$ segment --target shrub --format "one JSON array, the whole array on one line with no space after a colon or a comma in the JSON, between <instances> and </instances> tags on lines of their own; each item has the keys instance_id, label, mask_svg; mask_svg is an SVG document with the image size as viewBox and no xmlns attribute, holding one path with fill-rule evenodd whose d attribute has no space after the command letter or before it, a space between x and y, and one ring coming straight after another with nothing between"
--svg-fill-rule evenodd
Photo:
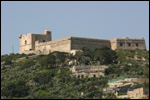
<instances>
[{"instance_id":1,"label":"shrub","mask_svg":"<svg viewBox=\"0 0 150 100\"><path fill-rule=\"evenodd\" d=\"M51 72L47 72L49 73L42 73L39 75L33 78L34 81L41 84L45 84L49 83L49 82L52 78L53 76L54 78L55 74Z\"/></svg>"},{"instance_id":2,"label":"shrub","mask_svg":"<svg viewBox=\"0 0 150 100\"><path fill-rule=\"evenodd\" d=\"M36 62L32 60L28 60L21 63L21 69L29 68L30 67L34 65L35 65Z\"/></svg>"},{"instance_id":3,"label":"shrub","mask_svg":"<svg viewBox=\"0 0 150 100\"><path fill-rule=\"evenodd\" d=\"M85 60L85 65L89 65L90 61L89 60Z\"/></svg>"},{"instance_id":4,"label":"shrub","mask_svg":"<svg viewBox=\"0 0 150 100\"><path fill-rule=\"evenodd\" d=\"M15 84L16 83L9 83L3 88L2 89L1 94L4 96L9 97L7 96L14 97L23 97L28 95L28 92L29 88L25 85L25 81L21 80L19 81Z\"/></svg>"},{"instance_id":5,"label":"shrub","mask_svg":"<svg viewBox=\"0 0 150 100\"><path fill-rule=\"evenodd\" d=\"M42 58L40 61L40 64L45 67L48 68L48 66L54 66L55 63L56 65L56 57L52 54L47 55L49 56L43 57Z\"/></svg>"},{"instance_id":6,"label":"shrub","mask_svg":"<svg viewBox=\"0 0 150 100\"><path fill-rule=\"evenodd\" d=\"M13 62L9 59L6 59L4 65L11 65L12 63Z\"/></svg>"},{"instance_id":7,"label":"shrub","mask_svg":"<svg viewBox=\"0 0 150 100\"><path fill-rule=\"evenodd\" d=\"M14 55L14 53L10 53L9 55Z\"/></svg>"},{"instance_id":8,"label":"shrub","mask_svg":"<svg viewBox=\"0 0 150 100\"><path fill-rule=\"evenodd\" d=\"M35 55L37 54L31 53L29 54L28 55L28 56Z\"/></svg>"}]
</instances>

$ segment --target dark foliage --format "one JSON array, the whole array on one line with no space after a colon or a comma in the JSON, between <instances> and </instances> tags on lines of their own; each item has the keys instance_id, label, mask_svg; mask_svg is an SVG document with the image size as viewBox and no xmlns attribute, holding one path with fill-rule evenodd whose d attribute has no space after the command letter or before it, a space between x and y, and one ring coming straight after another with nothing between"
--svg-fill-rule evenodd
<instances>
[{"instance_id":1,"label":"dark foliage","mask_svg":"<svg viewBox=\"0 0 150 100\"><path fill-rule=\"evenodd\" d=\"M48 68L49 66L52 67L56 64L56 58L54 54L50 54L44 57L42 57L41 61L40 59L40 64L44 67Z\"/></svg>"},{"instance_id":2,"label":"dark foliage","mask_svg":"<svg viewBox=\"0 0 150 100\"><path fill-rule=\"evenodd\" d=\"M50 72L46 73L42 73L39 75L33 78L34 81L41 84L47 84L50 80L51 82L51 78L55 76L54 72Z\"/></svg>"},{"instance_id":3,"label":"dark foliage","mask_svg":"<svg viewBox=\"0 0 150 100\"><path fill-rule=\"evenodd\" d=\"M23 63L21 63L21 67L20 67L23 71L23 69L28 68L34 65L35 65L36 62L32 60L28 60Z\"/></svg>"},{"instance_id":4,"label":"dark foliage","mask_svg":"<svg viewBox=\"0 0 150 100\"><path fill-rule=\"evenodd\" d=\"M1 90L2 95L12 97L23 97L28 95L29 93L28 94L29 90L28 92L29 88L29 87L25 85L26 82L22 80L21 80L16 83L11 83L7 84L3 89L2 87L2 92Z\"/></svg>"},{"instance_id":5,"label":"dark foliage","mask_svg":"<svg viewBox=\"0 0 150 100\"><path fill-rule=\"evenodd\" d=\"M6 59L4 65L11 65L12 63L13 62L9 59Z\"/></svg>"}]
</instances>

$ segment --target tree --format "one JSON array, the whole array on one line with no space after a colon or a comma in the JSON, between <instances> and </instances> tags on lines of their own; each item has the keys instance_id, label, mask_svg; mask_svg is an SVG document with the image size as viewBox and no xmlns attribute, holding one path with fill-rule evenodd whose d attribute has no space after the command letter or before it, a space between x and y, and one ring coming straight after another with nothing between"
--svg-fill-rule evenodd
<instances>
[{"instance_id":1,"label":"tree","mask_svg":"<svg viewBox=\"0 0 150 100\"><path fill-rule=\"evenodd\" d=\"M90 51L90 49L86 47L83 47L82 50L85 51Z\"/></svg>"},{"instance_id":2,"label":"tree","mask_svg":"<svg viewBox=\"0 0 150 100\"><path fill-rule=\"evenodd\" d=\"M20 63L21 67L19 68L23 69L31 67L31 66L35 65L36 62L32 60L25 60L27 61L22 61L21 65Z\"/></svg>"},{"instance_id":3,"label":"tree","mask_svg":"<svg viewBox=\"0 0 150 100\"><path fill-rule=\"evenodd\" d=\"M42 74L38 75L32 79L36 82L41 84L40 85L49 83L51 79L55 76L54 72L51 71L46 73L40 73Z\"/></svg>"},{"instance_id":4,"label":"tree","mask_svg":"<svg viewBox=\"0 0 150 100\"><path fill-rule=\"evenodd\" d=\"M102 65L103 64L109 64L115 62L116 62L116 57L117 59L116 52L107 47L101 47L103 48L95 49L97 51L94 51L94 57L95 59L100 61Z\"/></svg>"},{"instance_id":5,"label":"tree","mask_svg":"<svg viewBox=\"0 0 150 100\"><path fill-rule=\"evenodd\" d=\"M76 57L72 54L70 54L65 58L72 60L76 59L74 58Z\"/></svg>"},{"instance_id":6,"label":"tree","mask_svg":"<svg viewBox=\"0 0 150 100\"><path fill-rule=\"evenodd\" d=\"M55 63L56 65L56 59L55 55L54 55L50 53L50 54L45 57L42 58L40 62L41 65L47 68L50 66L50 67L54 66Z\"/></svg>"},{"instance_id":7,"label":"tree","mask_svg":"<svg viewBox=\"0 0 150 100\"><path fill-rule=\"evenodd\" d=\"M89 48L85 47L83 47L82 51L83 49L83 55L89 57L93 60L94 55L93 54L93 53Z\"/></svg>"},{"instance_id":8,"label":"tree","mask_svg":"<svg viewBox=\"0 0 150 100\"><path fill-rule=\"evenodd\" d=\"M123 69L122 69L125 73L130 70L130 66L128 65L124 65Z\"/></svg>"},{"instance_id":9,"label":"tree","mask_svg":"<svg viewBox=\"0 0 150 100\"><path fill-rule=\"evenodd\" d=\"M11 65L12 63L13 62L9 59L6 59L4 65Z\"/></svg>"},{"instance_id":10,"label":"tree","mask_svg":"<svg viewBox=\"0 0 150 100\"><path fill-rule=\"evenodd\" d=\"M85 65L89 65L90 61L89 60L85 60Z\"/></svg>"},{"instance_id":11,"label":"tree","mask_svg":"<svg viewBox=\"0 0 150 100\"><path fill-rule=\"evenodd\" d=\"M112 74L112 72L111 68L106 68L105 71L105 75L109 75L111 72Z\"/></svg>"},{"instance_id":12,"label":"tree","mask_svg":"<svg viewBox=\"0 0 150 100\"><path fill-rule=\"evenodd\" d=\"M62 64L62 66L66 58L68 53L64 52L60 52L59 51L55 52L56 54L56 61L58 64Z\"/></svg>"},{"instance_id":13,"label":"tree","mask_svg":"<svg viewBox=\"0 0 150 100\"><path fill-rule=\"evenodd\" d=\"M84 53L80 51L76 51L76 54L73 56L78 60L76 61L81 61L83 54Z\"/></svg>"},{"instance_id":14,"label":"tree","mask_svg":"<svg viewBox=\"0 0 150 100\"><path fill-rule=\"evenodd\" d=\"M6 96L6 97L10 96L8 97L23 97L28 95L28 90L29 90L28 86L25 85L26 82L24 80L20 80L16 83L9 83L3 88L2 89L2 95Z\"/></svg>"},{"instance_id":15,"label":"tree","mask_svg":"<svg viewBox=\"0 0 150 100\"><path fill-rule=\"evenodd\" d=\"M1 94L7 97L9 96L13 96L13 92L16 87L15 83L11 83L7 84L4 88L3 86L1 93L3 93Z\"/></svg>"}]
</instances>

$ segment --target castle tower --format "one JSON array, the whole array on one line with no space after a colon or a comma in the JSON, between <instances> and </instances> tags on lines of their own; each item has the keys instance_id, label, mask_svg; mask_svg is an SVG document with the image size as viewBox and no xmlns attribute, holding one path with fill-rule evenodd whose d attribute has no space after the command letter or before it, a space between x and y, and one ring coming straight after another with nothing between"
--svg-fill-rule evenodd
<instances>
[{"instance_id":1,"label":"castle tower","mask_svg":"<svg viewBox=\"0 0 150 100\"><path fill-rule=\"evenodd\" d=\"M35 51L35 42L37 41L41 43L42 42L47 42L52 40L51 37L51 31L50 30L46 30L42 33L44 34L38 33L32 33L21 35L19 35L20 41L20 49L19 53L22 54L23 53L28 54L32 52L30 51Z\"/></svg>"},{"instance_id":2,"label":"castle tower","mask_svg":"<svg viewBox=\"0 0 150 100\"><path fill-rule=\"evenodd\" d=\"M50 30L46 30L45 29L44 34L47 35L46 40L48 41L52 41L51 36L52 38L51 34L52 35Z\"/></svg>"},{"instance_id":3,"label":"castle tower","mask_svg":"<svg viewBox=\"0 0 150 100\"><path fill-rule=\"evenodd\" d=\"M32 49L32 34L31 33L29 34L19 35L20 43L20 50L19 53L21 54L25 52L23 51L28 51Z\"/></svg>"},{"instance_id":4,"label":"castle tower","mask_svg":"<svg viewBox=\"0 0 150 100\"><path fill-rule=\"evenodd\" d=\"M110 39L111 47L112 50L121 49L132 49L133 50L137 48L141 50L146 50L145 39L141 38L143 39L137 39L125 37L121 38L118 38Z\"/></svg>"}]
</instances>

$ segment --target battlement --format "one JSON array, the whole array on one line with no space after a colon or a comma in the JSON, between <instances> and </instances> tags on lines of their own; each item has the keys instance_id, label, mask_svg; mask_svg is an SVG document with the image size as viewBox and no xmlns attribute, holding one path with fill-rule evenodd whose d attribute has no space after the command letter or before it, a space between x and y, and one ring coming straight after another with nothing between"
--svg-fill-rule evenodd
<instances>
[{"instance_id":1,"label":"battlement","mask_svg":"<svg viewBox=\"0 0 150 100\"><path fill-rule=\"evenodd\" d=\"M126 37L122 38L112 38L109 40L146 40L144 38L138 39L140 38L131 38Z\"/></svg>"},{"instance_id":2,"label":"battlement","mask_svg":"<svg viewBox=\"0 0 150 100\"><path fill-rule=\"evenodd\" d=\"M146 40L144 39L137 39L133 38L125 39L117 38L117 40Z\"/></svg>"},{"instance_id":3,"label":"battlement","mask_svg":"<svg viewBox=\"0 0 150 100\"><path fill-rule=\"evenodd\" d=\"M90 38L78 37L71 37L71 39L75 39L82 40L88 40L101 41L110 41L105 39L100 39Z\"/></svg>"}]
</instances>

